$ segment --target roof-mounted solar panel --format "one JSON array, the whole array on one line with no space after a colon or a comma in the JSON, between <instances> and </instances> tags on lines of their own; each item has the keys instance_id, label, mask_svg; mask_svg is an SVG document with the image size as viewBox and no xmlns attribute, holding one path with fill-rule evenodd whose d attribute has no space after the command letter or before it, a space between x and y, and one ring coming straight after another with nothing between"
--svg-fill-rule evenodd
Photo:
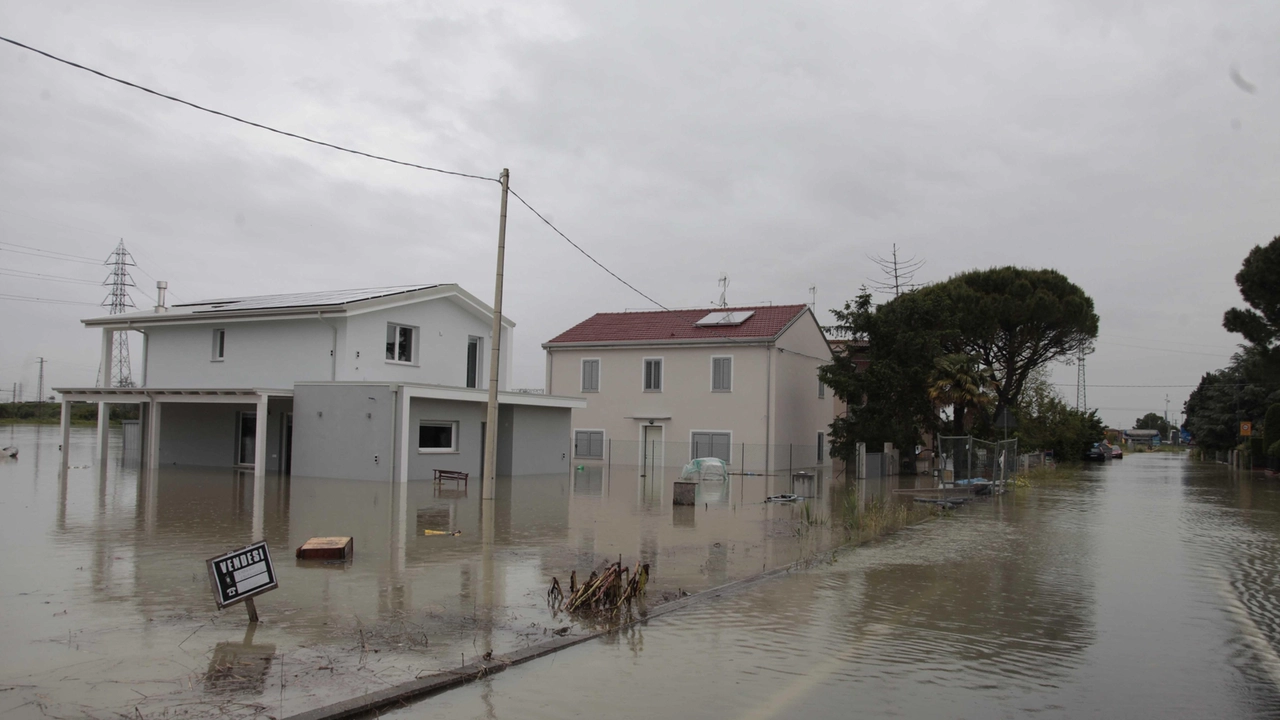
<instances>
[{"instance_id":1,"label":"roof-mounted solar panel","mask_svg":"<svg viewBox=\"0 0 1280 720\"><path fill-rule=\"evenodd\" d=\"M754 315L754 311L717 311L708 314L694 324L699 327L734 326L740 325Z\"/></svg>"}]
</instances>

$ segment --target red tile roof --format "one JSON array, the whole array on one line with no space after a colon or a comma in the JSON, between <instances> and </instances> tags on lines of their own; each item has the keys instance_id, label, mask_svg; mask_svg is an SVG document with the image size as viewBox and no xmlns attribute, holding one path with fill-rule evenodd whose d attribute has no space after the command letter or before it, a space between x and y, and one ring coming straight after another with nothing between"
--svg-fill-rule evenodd
<instances>
[{"instance_id":1,"label":"red tile roof","mask_svg":"<svg viewBox=\"0 0 1280 720\"><path fill-rule=\"evenodd\" d=\"M774 338L791 322L808 308L801 304L644 312L598 313L545 343L549 345L575 343L632 343L704 340L710 342L749 339ZM740 312L753 311L753 315L740 325L701 327L694 325L711 312Z\"/></svg>"}]
</instances>

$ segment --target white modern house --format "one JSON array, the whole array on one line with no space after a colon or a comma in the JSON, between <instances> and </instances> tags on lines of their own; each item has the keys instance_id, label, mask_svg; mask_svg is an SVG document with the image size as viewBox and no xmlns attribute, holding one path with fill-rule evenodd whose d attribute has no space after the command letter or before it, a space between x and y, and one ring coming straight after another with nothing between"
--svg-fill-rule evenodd
<instances>
[{"instance_id":1,"label":"white modern house","mask_svg":"<svg viewBox=\"0 0 1280 720\"><path fill-rule=\"evenodd\" d=\"M586 407L573 409L574 459L626 464L678 466L695 457L717 457L740 469L768 472L779 468L828 465L827 433L834 416L834 404L818 378L818 368L831 362L831 348L808 305L784 305L645 312L599 313L545 343L547 393L586 399Z\"/></svg>"},{"instance_id":2,"label":"white modern house","mask_svg":"<svg viewBox=\"0 0 1280 720\"><path fill-rule=\"evenodd\" d=\"M106 407L112 403L139 403L144 408L147 465L173 464L254 468L257 475L271 470L312 477L407 480L432 477L434 469L481 473L488 386L493 310L455 283L218 299L164 306L163 287L155 309L82 320L85 327L103 331L101 367L110 368L114 332L142 333L143 347L138 387L55 388L64 403L64 434L68 402L98 402L100 440L105 437ZM570 411L586 404L580 399L507 392L513 322L503 317L499 382L498 475L557 473L568 468Z\"/></svg>"}]
</instances>

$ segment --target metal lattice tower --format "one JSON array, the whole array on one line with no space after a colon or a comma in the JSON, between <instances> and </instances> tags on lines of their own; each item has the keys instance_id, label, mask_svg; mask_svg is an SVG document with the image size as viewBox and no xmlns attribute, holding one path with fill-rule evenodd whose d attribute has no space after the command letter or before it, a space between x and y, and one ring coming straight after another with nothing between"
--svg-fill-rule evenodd
<instances>
[{"instance_id":1,"label":"metal lattice tower","mask_svg":"<svg viewBox=\"0 0 1280 720\"><path fill-rule=\"evenodd\" d=\"M120 314L136 308L129 294L129 288L136 286L131 277L128 268L137 265L121 240L104 263L111 270L102 284L110 290L101 305L108 308L111 315ZM100 373L107 372L111 374L104 385L114 387L133 387L129 351L128 337L126 332L116 331L113 335L112 367L108 369L100 369Z\"/></svg>"},{"instance_id":2,"label":"metal lattice tower","mask_svg":"<svg viewBox=\"0 0 1280 720\"><path fill-rule=\"evenodd\" d=\"M1076 409L1083 412L1087 412L1086 387L1085 354L1081 353L1077 358L1078 372Z\"/></svg>"}]
</instances>

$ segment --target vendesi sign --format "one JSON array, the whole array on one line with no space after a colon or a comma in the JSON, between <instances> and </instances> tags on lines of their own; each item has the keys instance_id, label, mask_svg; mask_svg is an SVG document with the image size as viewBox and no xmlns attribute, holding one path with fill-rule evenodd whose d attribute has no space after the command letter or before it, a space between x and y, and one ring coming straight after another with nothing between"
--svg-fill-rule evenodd
<instances>
[{"instance_id":1,"label":"vendesi sign","mask_svg":"<svg viewBox=\"0 0 1280 720\"><path fill-rule=\"evenodd\" d=\"M221 609L277 588L277 578L265 540L207 560L212 587L217 605Z\"/></svg>"}]
</instances>

